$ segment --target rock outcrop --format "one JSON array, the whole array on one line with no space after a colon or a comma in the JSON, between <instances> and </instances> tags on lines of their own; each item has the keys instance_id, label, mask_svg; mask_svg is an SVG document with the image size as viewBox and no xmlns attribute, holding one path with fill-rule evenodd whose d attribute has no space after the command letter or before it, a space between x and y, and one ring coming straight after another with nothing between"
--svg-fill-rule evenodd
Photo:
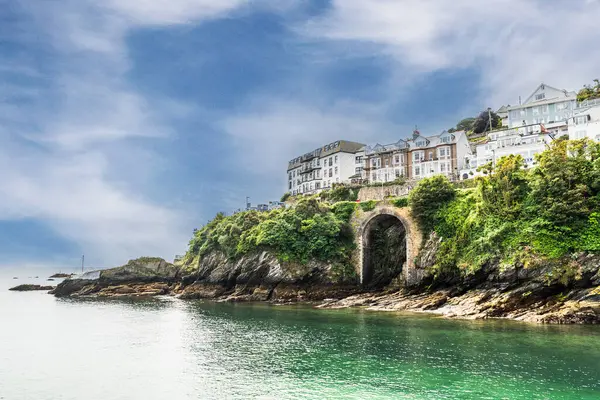
<instances>
[{"instance_id":1,"label":"rock outcrop","mask_svg":"<svg viewBox=\"0 0 600 400\"><path fill-rule=\"evenodd\" d=\"M49 291L53 289L55 288L52 286L45 286L34 284L24 284L8 289L11 291Z\"/></svg>"},{"instance_id":2,"label":"rock outcrop","mask_svg":"<svg viewBox=\"0 0 600 400\"><path fill-rule=\"evenodd\" d=\"M169 294L174 287L178 285L181 278L180 273L180 268L160 258L143 257L135 260L131 260L123 266L104 270L90 272L65 280L58 285L51 293L58 297L126 297L151 296Z\"/></svg>"},{"instance_id":3,"label":"rock outcrop","mask_svg":"<svg viewBox=\"0 0 600 400\"><path fill-rule=\"evenodd\" d=\"M272 254L267 251L243 257L235 261L228 259L224 254L217 252L210 253L204 257L194 266L187 266L197 270L194 282L186 286L180 291L179 296L184 299L199 298L217 298L228 301L274 301L279 302L302 301L316 301L331 297L341 298L360 291L355 273L350 273L343 277L343 267L317 261L311 261L306 264L284 262L280 261Z\"/></svg>"}]
</instances>

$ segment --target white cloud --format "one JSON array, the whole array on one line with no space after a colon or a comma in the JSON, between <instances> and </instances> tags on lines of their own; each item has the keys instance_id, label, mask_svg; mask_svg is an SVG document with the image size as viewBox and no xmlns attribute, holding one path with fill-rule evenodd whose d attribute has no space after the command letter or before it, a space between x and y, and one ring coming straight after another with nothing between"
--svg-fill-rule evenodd
<instances>
[{"instance_id":1,"label":"white cloud","mask_svg":"<svg viewBox=\"0 0 600 400\"><path fill-rule=\"evenodd\" d=\"M519 95L527 95L542 81L562 88L577 89L584 83L594 78L600 68L600 53L594 51L600 36L597 26L597 17L600 13L600 2L577 0L567 2L540 0L490 0L484 3L477 0L376 0L367 2L359 0L334 0L330 12L308 23L300 31L310 36L330 40L356 41L371 44L373 52L393 56L407 72L426 74L435 70L473 67L481 72L481 87L488 99L497 105L516 102Z\"/></svg>"},{"instance_id":2,"label":"white cloud","mask_svg":"<svg viewBox=\"0 0 600 400\"><path fill-rule=\"evenodd\" d=\"M36 219L44 222L59 235L78 244L92 262L100 266L114 265L140 255L158 255L168 258L184 250L194 221L184 220L182 212L154 202L144 194L154 166L162 161L148 163L149 155L138 138L158 139L173 134L168 127L170 118L190 113L188 106L165 98L147 98L128 84L127 75L130 65L126 40L128 33L141 26L194 22L216 17L241 5L244 1L151 1L103 2L81 1L45 2L21 0L15 6L29 24L14 25L15 35L5 39L16 41L16 45L44 47L53 64L37 70L29 59L0 59L0 85L5 89L0 107L0 220ZM38 79L31 87L12 84L27 78ZM145 163L143 168L127 168L137 163ZM120 159L125 153L128 160Z\"/></svg>"},{"instance_id":3,"label":"white cloud","mask_svg":"<svg viewBox=\"0 0 600 400\"><path fill-rule=\"evenodd\" d=\"M405 127L393 126L384 116L382 107L356 103L340 103L331 105L313 104L306 102L293 102L282 99L271 99L259 102L240 113L226 118L222 123L222 128L229 136L236 150L235 161L243 166L254 166L243 171L248 174L258 174L260 177L281 180L283 186L285 168L289 160L301 154L315 149L327 143L342 139L366 143L377 141L393 140L408 135Z\"/></svg>"}]
</instances>

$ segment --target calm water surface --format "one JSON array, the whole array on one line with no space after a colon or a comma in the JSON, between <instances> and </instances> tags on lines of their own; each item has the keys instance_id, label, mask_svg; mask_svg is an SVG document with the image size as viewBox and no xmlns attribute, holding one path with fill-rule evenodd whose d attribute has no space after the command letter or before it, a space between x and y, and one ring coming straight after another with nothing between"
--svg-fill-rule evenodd
<instances>
[{"instance_id":1,"label":"calm water surface","mask_svg":"<svg viewBox=\"0 0 600 400\"><path fill-rule=\"evenodd\" d=\"M364 312L357 310L317 310L306 307L180 301L169 299L133 302L60 300L39 292L12 293L6 290L9 286L36 280L23 278L14 281L3 276L0 283L0 399L176 399L564 399L600 399L600 327L538 326L505 322L450 321L428 316Z\"/></svg>"}]
</instances>

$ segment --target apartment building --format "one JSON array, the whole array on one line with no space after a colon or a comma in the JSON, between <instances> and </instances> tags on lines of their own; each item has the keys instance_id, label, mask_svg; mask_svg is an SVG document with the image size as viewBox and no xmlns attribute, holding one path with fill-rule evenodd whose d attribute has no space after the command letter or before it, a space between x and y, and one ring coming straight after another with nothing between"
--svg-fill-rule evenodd
<instances>
[{"instance_id":1,"label":"apartment building","mask_svg":"<svg viewBox=\"0 0 600 400\"><path fill-rule=\"evenodd\" d=\"M459 172L464 166L465 159L471 152L468 140L464 131L459 131L451 133L444 131L438 135L428 136L423 136L419 131L415 130L411 139L401 139L394 143L386 145L377 144L365 149L365 165L364 176L365 180L371 183L383 183L393 181L398 178L403 177L407 179L416 180L440 174L446 175L451 179L457 179Z\"/></svg>"},{"instance_id":2,"label":"apartment building","mask_svg":"<svg viewBox=\"0 0 600 400\"><path fill-rule=\"evenodd\" d=\"M361 152L365 145L360 143L350 141L340 140L314 150L301 156L295 158L288 163L287 176L287 190L294 195L299 194L312 194L317 193L324 189L329 188L335 183L349 183L352 176L356 175L357 171L357 165L362 166L362 161L357 164L358 156L362 159Z\"/></svg>"},{"instance_id":3,"label":"apartment building","mask_svg":"<svg viewBox=\"0 0 600 400\"><path fill-rule=\"evenodd\" d=\"M593 140L600 141L600 99L588 101L581 103L574 116L568 120L568 132L569 138L573 140L578 139L588 138Z\"/></svg>"},{"instance_id":4,"label":"apartment building","mask_svg":"<svg viewBox=\"0 0 600 400\"><path fill-rule=\"evenodd\" d=\"M558 126L565 125L567 120L572 117L577 106L577 92L558 89L541 83L525 101L517 106L511 106L502 111L508 111L508 127L513 128L538 124L543 124L550 128L554 128Z\"/></svg>"},{"instance_id":5,"label":"apartment building","mask_svg":"<svg viewBox=\"0 0 600 400\"><path fill-rule=\"evenodd\" d=\"M526 167L532 167L535 163L535 154L539 153L547 149L550 143L561 134L566 134L566 130L550 131L542 124L534 124L497 131L493 131L488 134L485 141L480 142L475 145L475 151L466 157L464 168L460 170L461 179L466 179L482 174L476 169L489 163L493 165L502 157L514 154L518 154L522 156Z\"/></svg>"}]
</instances>

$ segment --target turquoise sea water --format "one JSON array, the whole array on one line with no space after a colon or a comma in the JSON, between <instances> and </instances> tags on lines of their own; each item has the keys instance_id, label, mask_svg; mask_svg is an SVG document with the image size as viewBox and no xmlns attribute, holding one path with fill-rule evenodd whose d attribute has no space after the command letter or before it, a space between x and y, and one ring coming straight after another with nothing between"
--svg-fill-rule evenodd
<instances>
[{"instance_id":1,"label":"turquoise sea water","mask_svg":"<svg viewBox=\"0 0 600 400\"><path fill-rule=\"evenodd\" d=\"M600 399L600 327L580 326L540 326L501 321L453 321L425 315L407 315L349 310L318 310L303 306L275 306L263 304L229 304L209 302L187 302L170 299L143 301L85 301L61 300L40 292L13 293L6 290L9 286L36 279L5 279L0 281L0 399L379 399Z\"/></svg>"}]
</instances>

